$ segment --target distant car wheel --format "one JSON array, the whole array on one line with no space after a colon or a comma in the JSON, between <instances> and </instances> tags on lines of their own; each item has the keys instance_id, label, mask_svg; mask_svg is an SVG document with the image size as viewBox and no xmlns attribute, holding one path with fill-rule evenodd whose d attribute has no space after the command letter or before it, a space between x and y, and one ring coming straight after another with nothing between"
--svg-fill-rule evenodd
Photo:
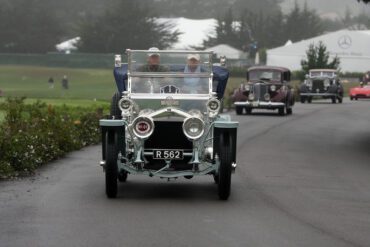
<instances>
[{"instance_id":1,"label":"distant car wheel","mask_svg":"<svg viewBox=\"0 0 370 247\"><path fill-rule=\"evenodd\" d=\"M336 104L336 96L332 96L334 97L331 97L331 100L333 104Z\"/></svg>"},{"instance_id":2,"label":"distant car wheel","mask_svg":"<svg viewBox=\"0 0 370 247\"><path fill-rule=\"evenodd\" d=\"M218 174L218 195L221 200L226 200L229 198L231 185L232 162L232 143L231 136L227 133L222 133L220 136L220 147L219 154L220 164Z\"/></svg>"},{"instance_id":3,"label":"distant car wheel","mask_svg":"<svg viewBox=\"0 0 370 247\"><path fill-rule=\"evenodd\" d=\"M286 107L282 107L278 109L278 113L280 116L284 116L285 115L285 111Z\"/></svg>"},{"instance_id":4,"label":"distant car wheel","mask_svg":"<svg viewBox=\"0 0 370 247\"><path fill-rule=\"evenodd\" d=\"M356 102L358 99L356 96L355 98Z\"/></svg>"},{"instance_id":5,"label":"distant car wheel","mask_svg":"<svg viewBox=\"0 0 370 247\"><path fill-rule=\"evenodd\" d=\"M308 97L307 100L308 103L312 103L312 97Z\"/></svg>"},{"instance_id":6,"label":"distant car wheel","mask_svg":"<svg viewBox=\"0 0 370 247\"><path fill-rule=\"evenodd\" d=\"M120 108L118 107L118 103L121 98L120 92L119 94L118 92L114 94L111 101L110 112L110 117L112 118L119 119L123 116L120 115L122 114Z\"/></svg>"},{"instance_id":7,"label":"distant car wheel","mask_svg":"<svg viewBox=\"0 0 370 247\"><path fill-rule=\"evenodd\" d=\"M219 180L219 176L217 174L213 174L213 178L215 183L218 184Z\"/></svg>"},{"instance_id":8,"label":"distant car wheel","mask_svg":"<svg viewBox=\"0 0 370 247\"><path fill-rule=\"evenodd\" d=\"M235 106L235 110L237 115L241 115L243 112L243 107L241 106Z\"/></svg>"},{"instance_id":9,"label":"distant car wheel","mask_svg":"<svg viewBox=\"0 0 370 247\"><path fill-rule=\"evenodd\" d=\"M117 195L117 183L118 175L117 156L118 154L116 144L116 136L114 132L110 131L108 133L107 131L106 143L105 148L106 146L106 157L105 172L105 176L106 194L108 198L115 198Z\"/></svg>"},{"instance_id":10,"label":"distant car wheel","mask_svg":"<svg viewBox=\"0 0 370 247\"><path fill-rule=\"evenodd\" d=\"M127 181L128 173L126 171L122 171L118 173L118 180L121 182L125 182Z\"/></svg>"},{"instance_id":11,"label":"distant car wheel","mask_svg":"<svg viewBox=\"0 0 370 247\"><path fill-rule=\"evenodd\" d=\"M343 101L343 99L340 95L338 98L338 103L342 103Z\"/></svg>"},{"instance_id":12,"label":"distant car wheel","mask_svg":"<svg viewBox=\"0 0 370 247\"><path fill-rule=\"evenodd\" d=\"M351 102L353 99L353 97L350 97Z\"/></svg>"},{"instance_id":13,"label":"distant car wheel","mask_svg":"<svg viewBox=\"0 0 370 247\"><path fill-rule=\"evenodd\" d=\"M300 101L303 105L306 101L306 97L305 96L301 96L300 99Z\"/></svg>"},{"instance_id":14,"label":"distant car wheel","mask_svg":"<svg viewBox=\"0 0 370 247\"><path fill-rule=\"evenodd\" d=\"M291 108L287 108L286 111L288 115L292 115L293 111L293 109Z\"/></svg>"},{"instance_id":15,"label":"distant car wheel","mask_svg":"<svg viewBox=\"0 0 370 247\"><path fill-rule=\"evenodd\" d=\"M251 115L252 111L252 108L246 108L246 113L247 115Z\"/></svg>"}]
</instances>

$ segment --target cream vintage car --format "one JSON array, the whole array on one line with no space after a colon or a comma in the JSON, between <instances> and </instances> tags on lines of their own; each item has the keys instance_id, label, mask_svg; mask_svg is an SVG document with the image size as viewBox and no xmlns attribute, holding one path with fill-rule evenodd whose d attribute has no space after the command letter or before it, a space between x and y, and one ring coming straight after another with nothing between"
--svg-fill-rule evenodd
<instances>
[{"instance_id":1,"label":"cream vintage car","mask_svg":"<svg viewBox=\"0 0 370 247\"><path fill-rule=\"evenodd\" d=\"M229 198L231 183L231 176L236 166L236 143L238 122L232 121L229 115L220 115L221 102L229 75L227 69L221 66L213 66L212 61L213 52L189 51L127 50L127 64L121 62L121 56L116 54L116 66L114 71L118 92L112 97L111 113L109 118L99 120L102 131L102 148L103 158L101 162L105 172L106 195L110 198L116 197L118 192L117 181L125 182L128 175L143 175L170 180L182 177L189 179L197 176L212 175L218 187L218 195L220 199L225 200ZM193 72L187 69L187 60L195 56L199 62L197 69ZM152 56L157 56L157 64L152 67L148 63Z\"/></svg>"}]
</instances>

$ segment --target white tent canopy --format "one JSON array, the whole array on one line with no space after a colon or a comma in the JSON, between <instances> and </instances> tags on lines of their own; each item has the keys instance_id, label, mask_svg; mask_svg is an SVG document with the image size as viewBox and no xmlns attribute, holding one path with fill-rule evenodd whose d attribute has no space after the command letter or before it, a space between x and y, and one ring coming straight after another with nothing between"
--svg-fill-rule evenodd
<instances>
[{"instance_id":1,"label":"white tent canopy","mask_svg":"<svg viewBox=\"0 0 370 247\"><path fill-rule=\"evenodd\" d=\"M268 50L267 53L267 65L278 66L283 66L293 70L301 70L301 60L306 58L306 51L311 43L318 44L320 40L326 45L327 49L330 53L331 59L337 55L340 59L340 69L344 72L364 72L370 70L370 30L366 31L359 31L342 30L330 33L288 45Z\"/></svg>"},{"instance_id":2,"label":"white tent canopy","mask_svg":"<svg viewBox=\"0 0 370 247\"><path fill-rule=\"evenodd\" d=\"M221 44L207 49L204 51L213 51L218 57L221 56L226 56L227 59L244 59L246 58L246 54L242 51L225 44Z\"/></svg>"},{"instance_id":3,"label":"white tent canopy","mask_svg":"<svg viewBox=\"0 0 370 247\"><path fill-rule=\"evenodd\" d=\"M189 19L181 17L182 18L158 18L157 21L159 23L165 23L173 25L172 31L177 30L181 32L177 43L173 44L172 49L188 49L192 46L201 46L204 40L205 40L209 37L207 36L214 37L216 34L217 19L203 19L197 20L193 19Z\"/></svg>"}]
</instances>

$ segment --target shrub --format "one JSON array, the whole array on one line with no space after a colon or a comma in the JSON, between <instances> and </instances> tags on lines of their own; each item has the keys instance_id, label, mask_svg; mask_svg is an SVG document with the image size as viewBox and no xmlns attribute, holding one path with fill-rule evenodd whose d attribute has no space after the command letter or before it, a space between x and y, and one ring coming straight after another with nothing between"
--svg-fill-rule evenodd
<instances>
[{"instance_id":1,"label":"shrub","mask_svg":"<svg viewBox=\"0 0 370 247\"><path fill-rule=\"evenodd\" d=\"M56 107L39 102L29 105L24 104L24 98L17 99L8 99L0 108L5 109L6 113L5 119L0 125L0 177L6 177L32 173L38 167L52 160L56 159L73 150L79 149L85 146L100 142L100 137L99 120L102 116L104 110L95 108L80 108L63 106L61 107Z\"/></svg>"}]
</instances>

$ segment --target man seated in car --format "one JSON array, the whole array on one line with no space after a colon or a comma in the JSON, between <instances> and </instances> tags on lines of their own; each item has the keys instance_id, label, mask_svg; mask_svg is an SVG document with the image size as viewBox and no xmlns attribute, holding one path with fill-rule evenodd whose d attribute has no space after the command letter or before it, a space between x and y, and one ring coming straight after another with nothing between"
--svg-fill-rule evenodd
<instances>
[{"instance_id":1,"label":"man seated in car","mask_svg":"<svg viewBox=\"0 0 370 247\"><path fill-rule=\"evenodd\" d=\"M167 72L169 71L167 67L160 65L160 54L158 53L159 49L155 47L153 47L148 50L149 51L147 60L147 64L143 65L144 66L139 67L137 71L142 72Z\"/></svg>"},{"instance_id":2,"label":"man seated in car","mask_svg":"<svg viewBox=\"0 0 370 247\"><path fill-rule=\"evenodd\" d=\"M200 56L197 54L189 54L187 57L187 63L184 70L184 73L200 73L201 71L200 64L199 66L200 60ZM197 77L185 77L184 80L185 85L185 89L186 91L190 91L190 93L197 93L197 87L199 87L199 85L201 78Z\"/></svg>"}]
</instances>

